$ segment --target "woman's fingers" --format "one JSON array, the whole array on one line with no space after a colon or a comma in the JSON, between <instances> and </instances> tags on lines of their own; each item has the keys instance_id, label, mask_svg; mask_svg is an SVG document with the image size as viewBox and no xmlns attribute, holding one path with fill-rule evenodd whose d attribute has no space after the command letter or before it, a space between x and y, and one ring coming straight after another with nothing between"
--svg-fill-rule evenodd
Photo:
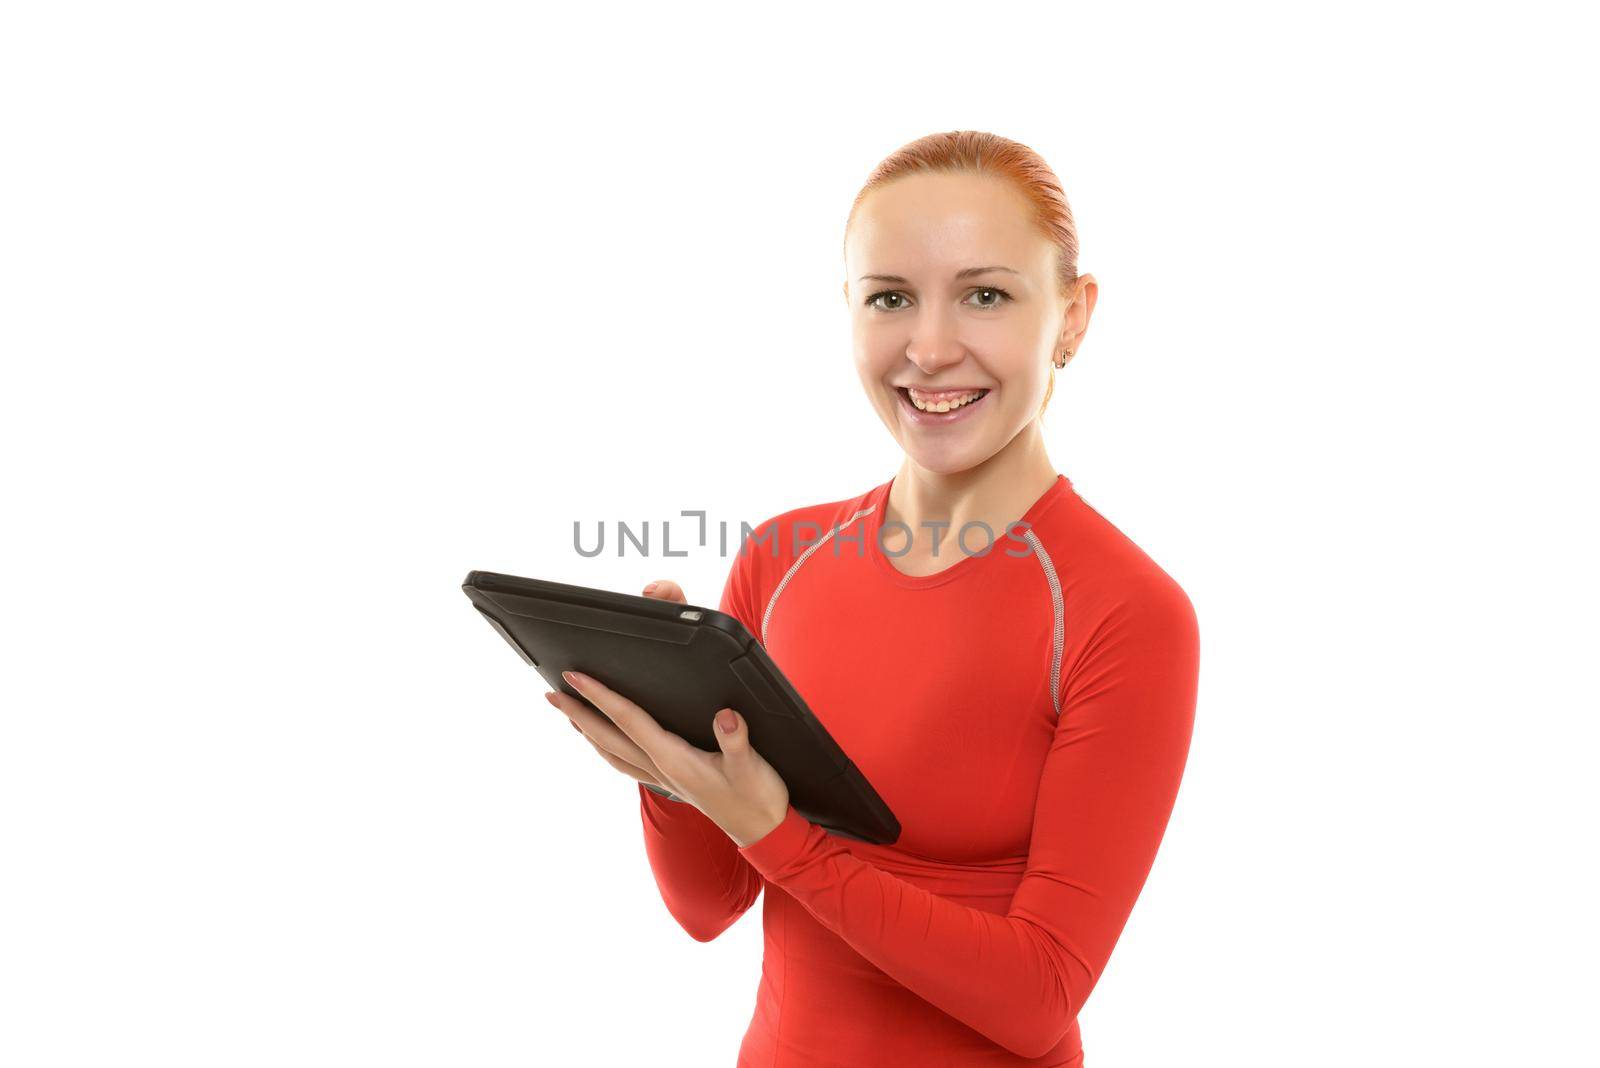
<instances>
[{"instance_id":1,"label":"woman's fingers","mask_svg":"<svg viewBox=\"0 0 1600 1068\"><path fill-rule=\"evenodd\" d=\"M686 597L678 584L669 580L659 580L646 587L642 595L679 603L687 603Z\"/></svg>"},{"instance_id":2,"label":"woman's fingers","mask_svg":"<svg viewBox=\"0 0 1600 1068\"><path fill-rule=\"evenodd\" d=\"M674 733L662 727L649 713L634 702L595 679L578 672L563 672L563 678L603 713L604 717L591 713L580 723L589 734L591 724L610 719L610 729L619 731L642 752L641 756L654 767L665 770L664 762L676 761L680 763L705 754ZM610 750L633 760L627 750L620 750L610 734L598 734L603 743Z\"/></svg>"},{"instance_id":3,"label":"woman's fingers","mask_svg":"<svg viewBox=\"0 0 1600 1068\"><path fill-rule=\"evenodd\" d=\"M657 786L661 785L650 773L612 754L586 735L585 739L596 752L609 764L614 768L635 780Z\"/></svg>"},{"instance_id":4,"label":"woman's fingers","mask_svg":"<svg viewBox=\"0 0 1600 1068\"><path fill-rule=\"evenodd\" d=\"M655 765L643 750L605 718L576 698L557 690L546 693L546 699L565 713L573 724L594 744L629 764L642 769L648 774L655 774Z\"/></svg>"},{"instance_id":5,"label":"woman's fingers","mask_svg":"<svg viewBox=\"0 0 1600 1068\"><path fill-rule=\"evenodd\" d=\"M582 730L577 723L569 719L569 723L600 756L612 767L635 780L665 790L669 788L660 781L660 777L653 767L647 768L637 766L609 751Z\"/></svg>"}]
</instances>

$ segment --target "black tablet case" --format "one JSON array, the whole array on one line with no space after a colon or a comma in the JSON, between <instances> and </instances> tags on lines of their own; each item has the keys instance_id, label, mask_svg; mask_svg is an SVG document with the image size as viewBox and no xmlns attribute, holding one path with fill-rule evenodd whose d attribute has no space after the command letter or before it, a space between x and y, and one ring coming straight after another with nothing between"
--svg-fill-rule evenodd
<instances>
[{"instance_id":1,"label":"black tablet case","mask_svg":"<svg viewBox=\"0 0 1600 1068\"><path fill-rule=\"evenodd\" d=\"M638 704L664 726L697 747L714 753L719 748L713 733L713 716L722 706L737 709L747 720L751 744L783 778L796 811L835 835L876 844L893 844L902 831L896 817L824 728L758 642L738 619L716 610L648 597L477 570L469 573L462 588L477 609L551 687L583 699L560 675L565 669L585 673Z\"/></svg>"}]
</instances>

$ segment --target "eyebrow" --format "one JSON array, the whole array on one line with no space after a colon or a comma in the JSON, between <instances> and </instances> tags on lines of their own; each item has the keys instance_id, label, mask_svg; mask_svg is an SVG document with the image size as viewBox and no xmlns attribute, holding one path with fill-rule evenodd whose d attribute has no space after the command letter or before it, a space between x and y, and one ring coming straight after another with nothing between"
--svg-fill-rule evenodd
<instances>
[{"instance_id":1,"label":"eyebrow","mask_svg":"<svg viewBox=\"0 0 1600 1068\"><path fill-rule=\"evenodd\" d=\"M999 271L1015 274L1021 273L1006 266L995 265L991 266L965 268L954 275L957 280L984 273ZM865 281L870 280L901 284L907 284L909 279L894 275L870 274L861 276L860 280Z\"/></svg>"}]
</instances>

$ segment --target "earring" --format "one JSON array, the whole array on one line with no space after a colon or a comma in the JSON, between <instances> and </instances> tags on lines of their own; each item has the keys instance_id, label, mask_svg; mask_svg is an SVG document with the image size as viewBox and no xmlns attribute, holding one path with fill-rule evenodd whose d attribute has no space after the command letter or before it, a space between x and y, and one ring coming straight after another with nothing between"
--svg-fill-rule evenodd
<instances>
[{"instance_id":1,"label":"earring","mask_svg":"<svg viewBox=\"0 0 1600 1068\"><path fill-rule=\"evenodd\" d=\"M1063 369L1067 361L1072 355L1072 350L1066 349L1062 351L1060 360L1054 362L1054 366L1058 369Z\"/></svg>"}]
</instances>

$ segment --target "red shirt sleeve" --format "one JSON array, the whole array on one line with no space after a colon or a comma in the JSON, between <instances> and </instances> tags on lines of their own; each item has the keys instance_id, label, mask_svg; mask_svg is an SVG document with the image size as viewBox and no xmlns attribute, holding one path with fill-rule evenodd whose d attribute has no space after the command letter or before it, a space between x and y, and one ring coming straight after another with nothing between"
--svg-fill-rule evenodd
<instances>
[{"instance_id":1,"label":"red shirt sleeve","mask_svg":"<svg viewBox=\"0 0 1600 1068\"><path fill-rule=\"evenodd\" d=\"M886 974L940 1009L1023 1058L1041 1056L1062 1038L1101 974L1148 874L1169 819L1187 757L1197 693L1199 640L1195 611L1182 589L1162 572L1130 592L1098 622L1063 684L1062 711L1043 767L1025 871L1006 914L974 909L927 891L857 856L791 807L780 826L739 851L756 869Z\"/></svg>"},{"instance_id":2,"label":"red shirt sleeve","mask_svg":"<svg viewBox=\"0 0 1600 1068\"><path fill-rule=\"evenodd\" d=\"M693 939L704 942L716 938L751 907L762 889L762 879L724 831L694 805L660 796L640 782L638 789L646 855L663 900L669 912ZM740 620L753 635L760 635L753 567L756 548L753 544L733 560L718 609Z\"/></svg>"}]
</instances>

